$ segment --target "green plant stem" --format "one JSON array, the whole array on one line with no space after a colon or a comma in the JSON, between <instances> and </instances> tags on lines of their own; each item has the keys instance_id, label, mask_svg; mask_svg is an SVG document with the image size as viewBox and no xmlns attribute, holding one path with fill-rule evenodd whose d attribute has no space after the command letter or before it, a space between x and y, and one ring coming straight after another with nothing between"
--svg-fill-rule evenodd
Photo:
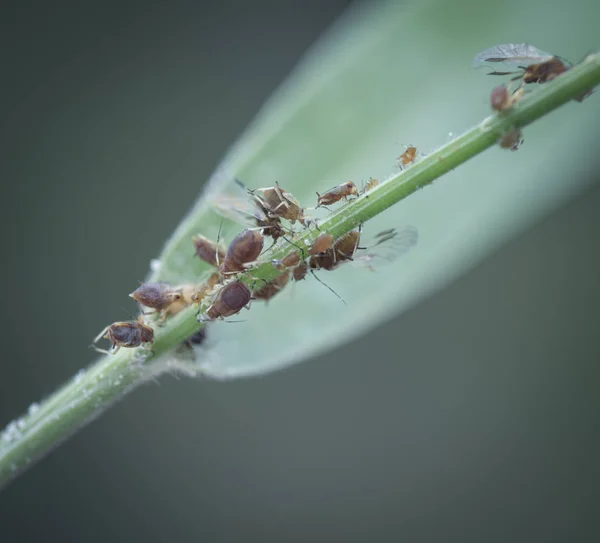
<instances>
[{"instance_id":1,"label":"green plant stem","mask_svg":"<svg viewBox=\"0 0 600 543\"><path fill-rule=\"evenodd\" d=\"M0 436L0 488L85 424L92 420L129 391L161 371L154 361L204 326L196 320L197 311L206 311L207 303L199 307L189 307L155 330L155 340L151 352L142 347L135 349L123 349L115 355L103 357L88 369L81 372L39 405L32 405L26 415L10 424ZM353 229L496 143L501 136L515 127L524 127L547 113L600 84L600 54L596 53L551 82L540 86L516 105L509 113L490 116L477 126L338 210L314 228L307 229L294 239L296 244L308 246L321 232L328 232L337 237ZM286 243L276 246L264 256L265 263L256 268L244 280L249 283L258 278L269 281L281 273L270 264L271 259L282 259L290 250ZM190 237L185 222L193 222L187 218L162 253L168 255L170 246Z\"/></svg>"}]
</instances>

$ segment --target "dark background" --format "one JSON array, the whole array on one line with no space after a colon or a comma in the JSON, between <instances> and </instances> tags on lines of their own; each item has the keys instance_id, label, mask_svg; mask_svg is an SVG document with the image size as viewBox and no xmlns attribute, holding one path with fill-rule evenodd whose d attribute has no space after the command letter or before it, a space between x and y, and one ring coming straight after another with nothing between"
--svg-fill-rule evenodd
<instances>
[{"instance_id":1,"label":"dark background","mask_svg":"<svg viewBox=\"0 0 600 543\"><path fill-rule=\"evenodd\" d=\"M221 383L166 379L139 389L0 493L0 542L40 541L354 541L377 540L440 541L593 541L598 539L600 386L597 304L600 297L598 248L600 184L591 188L438 295L359 340L332 353L263 378ZM349 2L309 1L297 7L275 2L210 2L155 6L151 4L14 4L1 10L2 107L2 217L3 351L0 384L0 427L93 359L86 346L99 329L132 306L124 299L185 211L226 150L303 53Z\"/></svg>"}]
</instances>

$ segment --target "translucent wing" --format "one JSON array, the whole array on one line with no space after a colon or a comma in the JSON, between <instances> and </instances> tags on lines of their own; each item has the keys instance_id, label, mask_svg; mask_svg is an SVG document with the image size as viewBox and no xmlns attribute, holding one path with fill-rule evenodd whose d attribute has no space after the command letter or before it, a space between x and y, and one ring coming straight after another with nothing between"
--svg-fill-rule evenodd
<instances>
[{"instance_id":1,"label":"translucent wing","mask_svg":"<svg viewBox=\"0 0 600 543\"><path fill-rule=\"evenodd\" d=\"M357 266L372 269L381 264L394 262L397 258L406 253L417 244L419 237L419 233L416 227L408 225L398 230L392 229L378 233L373 240L367 247L363 248L359 247L354 255L352 263Z\"/></svg>"},{"instance_id":2,"label":"translucent wing","mask_svg":"<svg viewBox=\"0 0 600 543\"><path fill-rule=\"evenodd\" d=\"M488 63L503 63L507 65L518 66L526 66L546 61L555 56L550 53L545 52L527 43L520 44L500 44L487 49L477 54L474 59L473 66L479 66Z\"/></svg>"},{"instance_id":3,"label":"translucent wing","mask_svg":"<svg viewBox=\"0 0 600 543\"><path fill-rule=\"evenodd\" d=\"M253 198L248 194L243 186L237 183L231 183L226 190L217 192L209 196L209 200L215 211L225 218L246 226L256 226L256 220L266 220L267 218L263 211L257 205Z\"/></svg>"}]
</instances>

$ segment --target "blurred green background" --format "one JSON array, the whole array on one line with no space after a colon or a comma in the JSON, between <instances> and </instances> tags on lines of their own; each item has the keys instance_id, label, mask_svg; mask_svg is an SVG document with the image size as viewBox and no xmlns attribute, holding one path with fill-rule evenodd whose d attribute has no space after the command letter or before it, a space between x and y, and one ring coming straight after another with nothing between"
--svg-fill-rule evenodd
<instances>
[{"instance_id":1,"label":"blurred green background","mask_svg":"<svg viewBox=\"0 0 600 543\"><path fill-rule=\"evenodd\" d=\"M600 188L591 174L598 164L595 152L574 175L586 175L587 190L438 295L360 339L319 358L261 378L222 383L165 378L139 389L0 493L0 541L14 542L59 539L70 541L348 541L383 540L437 541L458 538L464 541L597 541L598 468L600 408L596 306L600 297L598 244ZM0 425L6 424L93 359L88 343L105 324L135 311L127 297L225 152L300 57L349 2L327 0L285 5L273 2L242 2L79 4L14 3L3 9L1 23L2 90L2 281L6 284L0 405ZM486 48L484 25L494 21L494 11L472 18ZM598 111L598 95L584 105ZM587 51L564 52L575 61ZM584 143L597 152L598 140Z\"/></svg>"}]
</instances>

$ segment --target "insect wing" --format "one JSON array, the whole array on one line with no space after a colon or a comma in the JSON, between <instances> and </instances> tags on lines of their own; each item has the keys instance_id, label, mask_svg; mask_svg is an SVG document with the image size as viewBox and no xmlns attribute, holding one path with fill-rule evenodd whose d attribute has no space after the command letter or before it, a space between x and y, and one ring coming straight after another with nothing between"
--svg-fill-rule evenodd
<instances>
[{"instance_id":1,"label":"insect wing","mask_svg":"<svg viewBox=\"0 0 600 543\"><path fill-rule=\"evenodd\" d=\"M518 67L521 66L525 67L529 65L547 61L555 55L543 51L527 43L520 44L500 44L487 49L477 54L474 59L473 64L476 67L489 63L501 63Z\"/></svg>"},{"instance_id":2,"label":"insect wing","mask_svg":"<svg viewBox=\"0 0 600 543\"><path fill-rule=\"evenodd\" d=\"M353 264L362 267L373 269L377 266L394 262L397 258L411 250L417 244L419 237L419 233L417 228L411 225L408 225L399 230L392 229L381 232L375 236L374 240L369 245L366 249L358 248L353 258Z\"/></svg>"},{"instance_id":3,"label":"insect wing","mask_svg":"<svg viewBox=\"0 0 600 543\"><path fill-rule=\"evenodd\" d=\"M256 220L267 220L266 216L250 197L243 191L238 194L228 193L221 193L211 197L210 203L218 214L225 218L246 226L256 226Z\"/></svg>"}]
</instances>

